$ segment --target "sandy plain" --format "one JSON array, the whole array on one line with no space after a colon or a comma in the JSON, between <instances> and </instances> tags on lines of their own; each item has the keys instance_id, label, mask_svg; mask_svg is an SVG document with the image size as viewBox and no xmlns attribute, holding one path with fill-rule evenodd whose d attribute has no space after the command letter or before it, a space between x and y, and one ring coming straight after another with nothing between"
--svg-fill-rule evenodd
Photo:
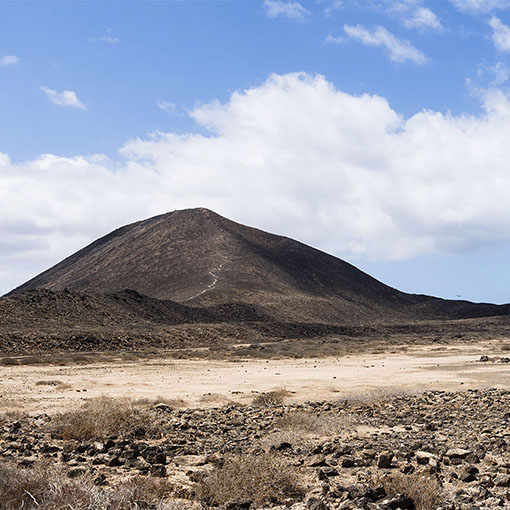
<instances>
[{"instance_id":1,"label":"sandy plain","mask_svg":"<svg viewBox=\"0 0 510 510\"><path fill-rule=\"evenodd\" d=\"M249 403L257 393L280 389L288 390L288 403L312 400L333 400L364 396L376 392L408 391L413 392L434 389L456 391L464 389L494 387L510 390L510 363L500 363L499 359L505 356L501 341L494 340L464 345L418 346L392 349L392 353L368 353L316 359L226 360L181 360L160 358L155 360L127 362L123 361L71 366L33 366L25 365L0 367L0 411L20 409L33 413L61 411L91 398L105 395L109 396L154 399L182 399L185 407L219 406L230 401ZM490 361L484 363L479 361L481 355L489 355Z\"/></svg>"}]
</instances>

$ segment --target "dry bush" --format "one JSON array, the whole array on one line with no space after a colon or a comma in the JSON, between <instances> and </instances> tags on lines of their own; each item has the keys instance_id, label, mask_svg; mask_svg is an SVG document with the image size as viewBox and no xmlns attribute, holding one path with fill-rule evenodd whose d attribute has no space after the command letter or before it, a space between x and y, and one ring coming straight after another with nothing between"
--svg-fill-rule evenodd
<instances>
[{"instance_id":1,"label":"dry bush","mask_svg":"<svg viewBox=\"0 0 510 510\"><path fill-rule=\"evenodd\" d=\"M280 502L290 499L298 500L302 499L305 493L305 489L302 484L299 470L273 455L265 454L258 456L245 455L227 458L223 466L215 468L209 475L195 485L195 498L209 505L221 505L235 498L250 499L257 505Z\"/></svg>"},{"instance_id":2,"label":"dry bush","mask_svg":"<svg viewBox=\"0 0 510 510\"><path fill-rule=\"evenodd\" d=\"M55 390L59 391L63 391L72 389L73 387L71 384L64 383L57 385L55 388Z\"/></svg>"},{"instance_id":3,"label":"dry bush","mask_svg":"<svg viewBox=\"0 0 510 510\"><path fill-rule=\"evenodd\" d=\"M150 437L160 437L163 429L163 422L157 413L145 407L138 405L130 399L124 398L99 397L88 401L80 408L55 415L49 424L50 431L59 434L64 439L86 440L107 438L113 436L127 437L142 431Z\"/></svg>"},{"instance_id":4,"label":"dry bush","mask_svg":"<svg viewBox=\"0 0 510 510\"><path fill-rule=\"evenodd\" d=\"M404 493L413 499L417 510L428 510L439 507L444 502L445 498L442 488L437 480L428 476L419 474L404 474L398 472L378 478L377 483L383 485L387 494L391 496Z\"/></svg>"},{"instance_id":5,"label":"dry bush","mask_svg":"<svg viewBox=\"0 0 510 510\"><path fill-rule=\"evenodd\" d=\"M308 411L294 411L285 414L276 422L276 426L281 430L294 431L294 432L314 434L321 436L336 436L347 430L351 430L356 424L356 417L350 414L322 414L318 415Z\"/></svg>"},{"instance_id":6,"label":"dry bush","mask_svg":"<svg viewBox=\"0 0 510 510\"><path fill-rule=\"evenodd\" d=\"M301 448L306 448L311 445L311 441L303 435L302 431L296 430L283 430L271 433L265 436L260 439L260 446L266 451L270 451L272 447L277 447L283 443L290 443L294 449L297 446Z\"/></svg>"},{"instance_id":7,"label":"dry bush","mask_svg":"<svg viewBox=\"0 0 510 510\"><path fill-rule=\"evenodd\" d=\"M255 397L252 401L252 405L259 407L268 407L282 405L284 398L290 393L285 390L273 390L275 391L265 392L261 393Z\"/></svg>"},{"instance_id":8,"label":"dry bush","mask_svg":"<svg viewBox=\"0 0 510 510\"><path fill-rule=\"evenodd\" d=\"M7 366L15 366L19 365L19 361L15 358L9 357L5 357L1 359L0 360L0 365Z\"/></svg>"},{"instance_id":9,"label":"dry bush","mask_svg":"<svg viewBox=\"0 0 510 510\"><path fill-rule=\"evenodd\" d=\"M17 421L22 421L27 420L28 414L23 411L19 410L15 410L11 409L11 410L0 412L0 426L10 422Z\"/></svg>"},{"instance_id":10,"label":"dry bush","mask_svg":"<svg viewBox=\"0 0 510 510\"><path fill-rule=\"evenodd\" d=\"M398 387L375 388L362 393L352 394L344 396L338 401L347 406L354 406L359 405L381 403L389 401L395 398L406 396L410 396L417 393L417 391L407 388L403 388L396 386Z\"/></svg>"},{"instance_id":11,"label":"dry bush","mask_svg":"<svg viewBox=\"0 0 510 510\"><path fill-rule=\"evenodd\" d=\"M153 405L163 404L170 407L175 409L180 408L186 407L188 404L184 399L176 398L171 399L159 396L153 398L140 398L133 401L134 406L155 406Z\"/></svg>"},{"instance_id":12,"label":"dry bush","mask_svg":"<svg viewBox=\"0 0 510 510\"><path fill-rule=\"evenodd\" d=\"M199 400L203 403L219 402L227 400L226 399L226 397L219 394L213 393L208 393L202 395Z\"/></svg>"},{"instance_id":13,"label":"dry bush","mask_svg":"<svg viewBox=\"0 0 510 510\"><path fill-rule=\"evenodd\" d=\"M164 480L157 480L153 478L137 476L122 482L112 488L101 488L94 485L87 476L77 479L69 479L66 475L64 470L45 464L41 464L29 469L6 463L0 463L0 496L2 510L66 510L138 510L150 508L156 510L173 510L191 508L191 505L177 504L168 498L173 487Z\"/></svg>"},{"instance_id":14,"label":"dry bush","mask_svg":"<svg viewBox=\"0 0 510 510\"><path fill-rule=\"evenodd\" d=\"M65 384L61 381L57 380L40 380L35 383L36 386L60 386Z\"/></svg>"},{"instance_id":15,"label":"dry bush","mask_svg":"<svg viewBox=\"0 0 510 510\"><path fill-rule=\"evenodd\" d=\"M19 359L19 364L24 365L39 365L48 363L47 358L46 358L42 355L40 356L33 355L29 356L23 357Z\"/></svg>"}]
</instances>

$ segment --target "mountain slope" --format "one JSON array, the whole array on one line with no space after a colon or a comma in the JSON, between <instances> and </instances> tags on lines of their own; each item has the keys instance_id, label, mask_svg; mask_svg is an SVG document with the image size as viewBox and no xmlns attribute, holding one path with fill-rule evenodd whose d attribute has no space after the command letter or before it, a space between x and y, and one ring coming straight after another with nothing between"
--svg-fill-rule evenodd
<instances>
[{"instance_id":1,"label":"mountain slope","mask_svg":"<svg viewBox=\"0 0 510 510\"><path fill-rule=\"evenodd\" d=\"M406 294L385 285L342 260L288 238L271 234L230 221L209 210L200 208L173 212L128 225L103 237L14 290L13 293L34 289L68 290L95 293L110 293L130 289L159 300L171 300L194 306L209 306L235 302L253 305L265 316L291 322L320 322L351 324L421 318L457 318L510 313L510 308L442 300L430 297Z\"/></svg>"}]
</instances>

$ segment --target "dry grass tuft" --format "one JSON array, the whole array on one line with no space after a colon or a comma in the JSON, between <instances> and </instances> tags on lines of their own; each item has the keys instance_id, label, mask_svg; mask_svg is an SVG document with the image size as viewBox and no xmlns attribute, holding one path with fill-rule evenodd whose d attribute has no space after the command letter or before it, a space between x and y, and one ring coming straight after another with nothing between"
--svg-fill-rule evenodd
<instances>
[{"instance_id":1,"label":"dry grass tuft","mask_svg":"<svg viewBox=\"0 0 510 510\"><path fill-rule=\"evenodd\" d=\"M350 414L324 414L318 415L311 412L301 411L288 412L276 422L276 426L281 430L290 431L297 433L306 433L321 436L337 436L344 432L353 428L356 424L356 418Z\"/></svg>"},{"instance_id":2,"label":"dry grass tuft","mask_svg":"<svg viewBox=\"0 0 510 510\"><path fill-rule=\"evenodd\" d=\"M60 435L63 439L86 440L107 438L113 436L128 437L134 435L146 435L150 437L160 437L163 430L163 422L157 413L126 398L99 397L88 401L81 408L55 415L48 425L51 431Z\"/></svg>"},{"instance_id":3,"label":"dry grass tuft","mask_svg":"<svg viewBox=\"0 0 510 510\"><path fill-rule=\"evenodd\" d=\"M377 483L383 485L388 495L392 496L399 493L404 493L414 500L417 510L429 510L437 507L444 503L445 497L443 490L438 481L428 476L419 474L412 474L392 473L392 474L378 478Z\"/></svg>"},{"instance_id":4,"label":"dry grass tuft","mask_svg":"<svg viewBox=\"0 0 510 510\"><path fill-rule=\"evenodd\" d=\"M398 387L389 387L377 388L361 393L347 395L338 400L346 406L355 406L360 405L382 403L387 402L399 397L410 396L416 394L418 391L410 389Z\"/></svg>"},{"instance_id":5,"label":"dry grass tuft","mask_svg":"<svg viewBox=\"0 0 510 510\"><path fill-rule=\"evenodd\" d=\"M63 470L43 464L27 469L7 463L0 463L0 498L2 502L2 510L69 510L138 510L145 509L164 510L191 509L192 505L177 504L169 498L173 487L164 480L157 480L153 478L137 476L127 480L123 481L113 488L105 488L97 487L85 476L79 479L69 479Z\"/></svg>"},{"instance_id":6,"label":"dry grass tuft","mask_svg":"<svg viewBox=\"0 0 510 510\"><path fill-rule=\"evenodd\" d=\"M228 400L225 396L219 394L213 393L206 393L208 394L203 394L199 399L201 403L205 403L220 402Z\"/></svg>"},{"instance_id":7,"label":"dry grass tuft","mask_svg":"<svg viewBox=\"0 0 510 510\"><path fill-rule=\"evenodd\" d=\"M0 365L7 366L15 366L19 365L19 361L15 358L9 357L5 357L1 359L0 360Z\"/></svg>"},{"instance_id":8,"label":"dry grass tuft","mask_svg":"<svg viewBox=\"0 0 510 510\"><path fill-rule=\"evenodd\" d=\"M237 456L226 459L224 465L215 469L211 474L195 485L196 499L210 505L221 505L235 498L249 499L257 505L263 505L271 503L281 503L290 498L295 499L302 499L306 493L302 484L299 470L273 455L264 454L259 456Z\"/></svg>"},{"instance_id":9,"label":"dry grass tuft","mask_svg":"<svg viewBox=\"0 0 510 510\"><path fill-rule=\"evenodd\" d=\"M15 409L11 409L11 410L0 412L0 426L10 422L17 421L22 421L27 420L28 414L23 411Z\"/></svg>"},{"instance_id":10,"label":"dry grass tuft","mask_svg":"<svg viewBox=\"0 0 510 510\"><path fill-rule=\"evenodd\" d=\"M66 384L59 380L40 380L35 383L36 386L61 386Z\"/></svg>"},{"instance_id":11,"label":"dry grass tuft","mask_svg":"<svg viewBox=\"0 0 510 510\"><path fill-rule=\"evenodd\" d=\"M272 447L277 447L283 443L289 443L294 448L298 447L301 448L308 448L311 444L311 440L306 437L303 433L297 430L283 430L279 431L273 432L265 436L260 439L260 446L266 451L270 451Z\"/></svg>"},{"instance_id":12,"label":"dry grass tuft","mask_svg":"<svg viewBox=\"0 0 510 510\"><path fill-rule=\"evenodd\" d=\"M273 391L261 393L255 397L252 401L252 405L259 407L268 407L281 405L283 402L285 397L288 396L289 392L285 390L275 390Z\"/></svg>"},{"instance_id":13,"label":"dry grass tuft","mask_svg":"<svg viewBox=\"0 0 510 510\"><path fill-rule=\"evenodd\" d=\"M188 404L184 399L176 398L171 399L160 396L153 398L140 398L133 401L134 406L152 406L160 404L164 404L165 405L175 409L186 407Z\"/></svg>"}]
</instances>

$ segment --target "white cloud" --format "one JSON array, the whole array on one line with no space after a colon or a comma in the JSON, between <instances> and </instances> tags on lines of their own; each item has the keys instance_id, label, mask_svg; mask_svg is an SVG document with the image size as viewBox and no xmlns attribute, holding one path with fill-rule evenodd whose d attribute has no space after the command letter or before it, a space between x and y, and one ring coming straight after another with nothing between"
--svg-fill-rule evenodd
<instances>
[{"instance_id":1,"label":"white cloud","mask_svg":"<svg viewBox=\"0 0 510 510\"><path fill-rule=\"evenodd\" d=\"M413 28L424 29L441 30L442 26L440 21L435 14L435 13L428 8L424 7L419 7L414 10L411 15L403 19L403 23L406 28Z\"/></svg>"},{"instance_id":2,"label":"white cloud","mask_svg":"<svg viewBox=\"0 0 510 510\"><path fill-rule=\"evenodd\" d=\"M70 90L65 90L61 92L42 86L40 90L45 93L45 94L50 101L57 105L65 107L72 107L84 110L86 110L86 106L79 100L75 92Z\"/></svg>"},{"instance_id":3,"label":"white cloud","mask_svg":"<svg viewBox=\"0 0 510 510\"><path fill-rule=\"evenodd\" d=\"M120 40L119 38L108 35L105 35L98 38L100 40L111 44L115 44L120 42Z\"/></svg>"},{"instance_id":4,"label":"white cloud","mask_svg":"<svg viewBox=\"0 0 510 510\"><path fill-rule=\"evenodd\" d=\"M344 30L348 37L359 41L365 45L370 46L379 46L384 47L387 51L391 60L397 62L401 63L409 60L415 63L420 64L427 62L427 58L421 51L416 48L408 41L399 39L382 26L377 27L372 31L360 25L352 26L344 25ZM334 42L338 42L335 38L331 37L327 41Z\"/></svg>"},{"instance_id":5,"label":"white cloud","mask_svg":"<svg viewBox=\"0 0 510 510\"><path fill-rule=\"evenodd\" d=\"M480 64L477 69L477 77L482 83L481 87L483 91L489 87L499 87L510 79L510 67L502 62L497 62L494 66L489 66L484 64Z\"/></svg>"},{"instance_id":6,"label":"white cloud","mask_svg":"<svg viewBox=\"0 0 510 510\"><path fill-rule=\"evenodd\" d=\"M116 44L120 42L120 39L112 35L113 31L113 28L109 28L105 31L105 35L102 36L97 38L96 40L106 42L110 44Z\"/></svg>"},{"instance_id":7,"label":"white cloud","mask_svg":"<svg viewBox=\"0 0 510 510\"><path fill-rule=\"evenodd\" d=\"M348 40L344 37L340 36L336 36L328 35L327 39L326 37L326 42L336 44L342 44Z\"/></svg>"},{"instance_id":8,"label":"white cloud","mask_svg":"<svg viewBox=\"0 0 510 510\"><path fill-rule=\"evenodd\" d=\"M450 0L453 5L459 10L463 12L467 12L473 14L485 13L490 12L497 9L506 9L510 7L510 0Z\"/></svg>"},{"instance_id":9,"label":"white cloud","mask_svg":"<svg viewBox=\"0 0 510 510\"><path fill-rule=\"evenodd\" d=\"M492 37L495 48L499 51L504 52L510 52L510 27L502 23L501 20L494 16L489 20L489 24L493 30L493 34Z\"/></svg>"},{"instance_id":10,"label":"white cloud","mask_svg":"<svg viewBox=\"0 0 510 510\"><path fill-rule=\"evenodd\" d=\"M292 1L268 0L264 0L264 7L266 14L269 18L274 18L281 17L286 18L292 21L302 22L306 20L310 12L302 6L300 2Z\"/></svg>"},{"instance_id":11,"label":"white cloud","mask_svg":"<svg viewBox=\"0 0 510 510\"><path fill-rule=\"evenodd\" d=\"M407 28L415 28L421 30L434 30L439 31L443 29L441 22L434 12L430 8L422 6L423 0L386 0L386 13L390 16L396 18Z\"/></svg>"},{"instance_id":12,"label":"white cloud","mask_svg":"<svg viewBox=\"0 0 510 510\"><path fill-rule=\"evenodd\" d=\"M326 17L331 17L333 13L334 12L341 9L344 5L344 1L342 0L332 0L330 4L324 9L324 13Z\"/></svg>"},{"instance_id":13,"label":"white cloud","mask_svg":"<svg viewBox=\"0 0 510 510\"><path fill-rule=\"evenodd\" d=\"M14 65L19 63L19 57L11 55L6 55L1 57L0 58L0 66Z\"/></svg>"},{"instance_id":14,"label":"white cloud","mask_svg":"<svg viewBox=\"0 0 510 510\"><path fill-rule=\"evenodd\" d=\"M456 115L424 110L405 120L382 97L371 95L352 96L337 89L323 77L303 74L273 75L263 85L233 94L227 103L208 103L190 112L200 128L188 134L161 133L124 144L119 161L100 156L59 157L48 153L25 163L12 163L5 154L0 154L0 291L6 291L119 225L175 209L204 206L236 220L292 237L345 258L402 259L435 252L466 251L493 243L510 242L510 203L508 199L510 148L510 98L496 89L485 94L482 115Z\"/></svg>"},{"instance_id":15,"label":"white cloud","mask_svg":"<svg viewBox=\"0 0 510 510\"><path fill-rule=\"evenodd\" d=\"M158 102L158 107L162 110L171 115L175 114L176 110L176 106L174 103L165 101L162 101Z\"/></svg>"}]
</instances>

